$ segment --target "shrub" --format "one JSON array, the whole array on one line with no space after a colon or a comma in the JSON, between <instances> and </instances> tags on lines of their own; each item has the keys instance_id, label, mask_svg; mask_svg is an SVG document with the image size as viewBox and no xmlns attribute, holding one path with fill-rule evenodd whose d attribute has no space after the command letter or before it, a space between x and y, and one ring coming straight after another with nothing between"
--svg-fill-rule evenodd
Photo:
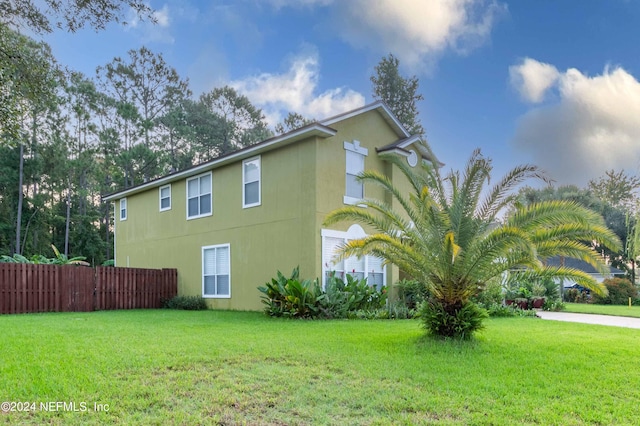
<instances>
[{"instance_id":1,"label":"shrub","mask_svg":"<svg viewBox=\"0 0 640 426\"><path fill-rule=\"evenodd\" d=\"M382 319L409 319L417 317L417 310L407 308L403 302L399 301L398 302L389 304L387 307L373 310L356 310L347 312L346 317L349 319L365 319L369 320Z\"/></svg>"},{"instance_id":2,"label":"shrub","mask_svg":"<svg viewBox=\"0 0 640 426\"><path fill-rule=\"evenodd\" d=\"M199 296L177 296L170 299L164 300L162 302L162 307L166 309L187 310L207 310L208 308L205 299Z\"/></svg>"},{"instance_id":3,"label":"shrub","mask_svg":"<svg viewBox=\"0 0 640 426\"><path fill-rule=\"evenodd\" d=\"M413 280L404 279L399 281L394 285L398 290L398 294L399 300L403 301L407 308L414 309L423 302L429 298L429 293L427 288L423 283Z\"/></svg>"},{"instance_id":4,"label":"shrub","mask_svg":"<svg viewBox=\"0 0 640 426\"><path fill-rule=\"evenodd\" d=\"M343 281L332 274L327 280L324 293L320 300L320 309L324 317L329 318L345 318L350 310L349 307L349 294L344 290L345 286Z\"/></svg>"},{"instance_id":5,"label":"shrub","mask_svg":"<svg viewBox=\"0 0 640 426\"><path fill-rule=\"evenodd\" d=\"M532 301L532 299L544 297L547 300L555 300L559 298L560 286L557 282L550 278L541 279L534 277L526 271L517 271L510 274L505 287L505 298L508 300L514 300L518 298L525 299Z\"/></svg>"},{"instance_id":6,"label":"shrub","mask_svg":"<svg viewBox=\"0 0 640 426\"><path fill-rule=\"evenodd\" d=\"M409 319L413 318L417 316L417 310L409 307L401 301L397 301L399 302L392 303L388 305L386 310L388 314L387 317L390 319Z\"/></svg>"},{"instance_id":7,"label":"shrub","mask_svg":"<svg viewBox=\"0 0 640 426\"><path fill-rule=\"evenodd\" d=\"M487 311L479 307L473 302L469 301L463 304L459 303L455 305L445 305L438 300L430 299L427 301L423 302L419 309L419 314L425 328L430 335L465 340L470 339L475 332L483 329L483 322L488 316Z\"/></svg>"},{"instance_id":8,"label":"shrub","mask_svg":"<svg viewBox=\"0 0 640 426\"><path fill-rule=\"evenodd\" d=\"M485 309L490 317L512 317L517 315L515 305L504 305L500 303L493 303L489 305L478 305Z\"/></svg>"},{"instance_id":9,"label":"shrub","mask_svg":"<svg viewBox=\"0 0 640 426\"><path fill-rule=\"evenodd\" d=\"M548 278L543 280L539 283L545 287L545 291L543 295L549 300L556 300L560 298L560 284L554 281L553 279Z\"/></svg>"},{"instance_id":10,"label":"shrub","mask_svg":"<svg viewBox=\"0 0 640 426\"><path fill-rule=\"evenodd\" d=\"M291 277L287 278L278 270L277 277L257 289L265 295L261 297L262 302L266 304L265 312L272 316L279 316L305 318L312 318L317 316L320 311L320 303L324 295L317 280L299 280L299 266L292 271Z\"/></svg>"},{"instance_id":11,"label":"shrub","mask_svg":"<svg viewBox=\"0 0 640 426\"><path fill-rule=\"evenodd\" d=\"M545 311L550 311L557 312L561 311L565 309L565 306L563 302L559 299L551 300L552 299L547 299L544 304L542 308Z\"/></svg>"},{"instance_id":12,"label":"shrub","mask_svg":"<svg viewBox=\"0 0 640 426\"><path fill-rule=\"evenodd\" d=\"M604 296L596 295L593 296L593 302L599 304L605 304L624 305L628 303L629 298L635 299L638 294L637 290L633 284L629 280L622 278L608 278L603 281L603 283L606 287L608 291L608 295Z\"/></svg>"},{"instance_id":13,"label":"shrub","mask_svg":"<svg viewBox=\"0 0 640 426\"><path fill-rule=\"evenodd\" d=\"M387 297L385 288L384 287L379 291L373 286L368 285L366 278L362 279L355 278L350 275L346 275L347 281L344 285L344 291L349 294L348 301L348 311L359 310L374 310L385 306Z\"/></svg>"},{"instance_id":14,"label":"shrub","mask_svg":"<svg viewBox=\"0 0 640 426\"><path fill-rule=\"evenodd\" d=\"M587 291L576 288L569 288L564 291L563 298L563 302L576 303L588 303L590 300L590 295Z\"/></svg>"},{"instance_id":15,"label":"shrub","mask_svg":"<svg viewBox=\"0 0 640 426\"><path fill-rule=\"evenodd\" d=\"M482 290L478 292L478 294L471 299L480 306L486 309L490 306L497 305L502 305L503 298L504 298L502 285L499 279L493 279L486 283L486 284Z\"/></svg>"},{"instance_id":16,"label":"shrub","mask_svg":"<svg viewBox=\"0 0 640 426\"><path fill-rule=\"evenodd\" d=\"M51 247L54 253L55 257L51 258L48 258L40 254L35 254L28 258L19 254L15 254L11 256L4 255L0 256L0 263L13 263L36 264L74 265L91 266L86 260L86 257L80 256L69 258L64 254L60 253L55 245L51 244Z\"/></svg>"},{"instance_id":17,"label":"shrub","mask_svg":"<svg viewBox=\"0 0 640 426\"><path fill-rule=\"evenodd\" d=\"M265 312L271 316L281 316L307 318L344 318L351 317L350 312L376 312L386 305L387 295L384 287L379 291L374 287L368 285L366 279L357 279L348 274L346 283L332 274L327 280L326 289L322 290L317 280L299 280L299 268L295 267L289 279L278 270L277 277L257 289L264 294L261 298L266 307Z\"/></svg>"}]
</instances>

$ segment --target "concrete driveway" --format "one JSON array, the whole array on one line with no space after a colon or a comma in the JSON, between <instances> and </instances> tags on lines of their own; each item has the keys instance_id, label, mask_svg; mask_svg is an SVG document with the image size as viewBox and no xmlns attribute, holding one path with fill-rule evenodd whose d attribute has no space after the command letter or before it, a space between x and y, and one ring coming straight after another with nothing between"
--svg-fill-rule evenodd
<instances>
[{"instance_id":1,"label":"concrete driveway","mask_svg":"<svg viewBox=\"0 0 640 426\"><path fill-rule=\"evenodd\" d=\"M570 322L574 322L592 324L611 326L623 327L640 329L640 318L623 317L615 316L591 314L570 313L564 312L556 312L538 311L536 315L545 320L550 320Z\"/></svg>"}]
</instances>

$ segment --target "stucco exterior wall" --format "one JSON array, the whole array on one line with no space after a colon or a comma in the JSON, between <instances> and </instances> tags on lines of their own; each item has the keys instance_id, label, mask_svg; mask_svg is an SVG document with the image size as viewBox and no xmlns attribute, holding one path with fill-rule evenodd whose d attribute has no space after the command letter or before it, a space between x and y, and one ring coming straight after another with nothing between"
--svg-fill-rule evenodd
<instances>
[{"instance_id":1,"label":"stucco exterior wall","mask_svg":"<svg viewBox=\"0 0 640 426\"><path fill-rule=\"evenodd\" d=\"M288 275L294 267L299 265L302 278L314 278L322 276L322 223L329 212L344 205L346 156L343 143L358 140L368 151L364 169L374 169L387 174L400 173L379 157L376 148L396 141L399 137L376 110L332 124L338 134L327 138L314 137L261 154L261 205L248 208L242 207L242 159L212 170L213 211L211 216L187 220L186 178L171 182L171 210L159 212L159 187L127 197L127 220L121 222L116 214L116 265L122 266L178 269L180 295L202 295L202 247L223 244L230 244L230 264L231 298L207 298L211 308L246 310L259 310L263 307L257 287L274 277L278 269ZM384 198L386 193L380 188L367 184L364 197ZM397 268L387 268L387 285L398 279ZM332 224L331 229L345 231L351 224Z\"/></svg>"}]
</instances>

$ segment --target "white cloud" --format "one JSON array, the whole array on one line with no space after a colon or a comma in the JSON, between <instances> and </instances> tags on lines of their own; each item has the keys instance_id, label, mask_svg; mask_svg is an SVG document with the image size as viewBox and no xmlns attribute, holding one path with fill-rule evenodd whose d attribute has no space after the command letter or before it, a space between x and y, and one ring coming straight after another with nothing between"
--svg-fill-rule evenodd
<instances>
[{"instance_id":1,"label":"white cloud","mask_svg":"<svg viewBox=\"0 0 640 426\"><path fill-rule=\"evenodd\" d=\"M169 10L168 5L165 4L162 8L162 9L154 11L152 16L156 19L156 24L161 27L168 27L170 22Z\"/></svg>"},{"instance_id":2,"label":"white cloud","mask_svg":"<svg viewBox=\"0 0 640 426\"><path fill-rule=\"evenodd\" d=\"M640 81L620 67L610 69L606 67L601 75L590 77L573 68L559 74L555 86L559 99L551 104L545 104L526 113L519 121L514 140L515 145L531 153L536 163L548 171L550 175L560 183L585 184L588 180L602 175L609 169L637 171L640 165L640 93Z\"/></svg>"},{"instance_id":3,"label":"white cloud","mask_svg":"<svg viewBox=\"0 0 640 426\"><path fill-rule=\"evenodd\" d=\"M172 44L175 40L171 32L170 26L172 18L168 4L166 4L160 9L155 9L152 15L156 22L154 23L147 19L142 21L134 10L130 8L127 24L126 31L132 30L133 32L137 33L143 43L152 42L162 42Z\"/></svg>"},{"instance_id":4,"label":"white cloud","mask_svg":"<svg viewBox=\"0 0 640 426\"><path fill-rule=\"evenodd\" d=\"M463 54L486 42L496 19L508 9L496 0L360 0L305 0L302 6L331 6L335 12L332 19L334 28L347 42L358 47L366 47L383 54L391 52L407 65L414 68L430 64L446 50L450 49ZM292 6L301 6L299 0L270 0L275 7Z\"/></svg>"},{"instance_id":5,"label":"white cloud","mask_svg":"<svg viewBox=\"0 0 640 426\"><path fill-rule=\"evenodd\" d=\"M317 53L296 56L292 61L289 69L281 74L266 73L240 80L231 82L230 85L250 99L253 104L263 109L268 122L272 126L281 121L288 112L297 112L308 118L322 119L364 105L365 98L362 94L346 88L334 88L318 94L316 93L319 77L319 62Z\"/></svg>"},{"instance_id":6,"label":"white cloud","mask_svg":"<svg viewBox=\"0 0 640 426\"><path fill-rule=\"evenodd\" d=\"M509 68L510 80L513 87L517 89L524 100L535 103L541 102L544 98L546 91L554 85L560 76L558 70L552 65L540 62L530 58L525 58L520 65L514 65Z\"/></svg>"}]
</instances>

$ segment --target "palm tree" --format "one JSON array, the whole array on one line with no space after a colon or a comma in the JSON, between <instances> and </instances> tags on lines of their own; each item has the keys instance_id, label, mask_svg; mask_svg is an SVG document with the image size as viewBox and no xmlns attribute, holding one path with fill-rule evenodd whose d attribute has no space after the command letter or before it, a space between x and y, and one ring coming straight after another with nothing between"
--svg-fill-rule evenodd
<instances>
[{"instance_id":1,"label":"palm tree","mask_svg":"<svg viewBox=\"0 0 640 426\"><path fill-rule=\"evenodd\" d=\"M359 176L361 180L379 185L386 189L402 208L402 212L394 211L389 203L372 199L363 200L358 206L344 207L331 212L325 220L325 226L342 221L356 221L374 230L369 236L346 243L341 250L341 257L375 255L396 266L426 286L432 296L421 312L425 326L430 334L467 338L480 328L486 313L471 302L470 298L483 290L485 283L515 268L528 270L529 278L568 278L597 293L607 292L605 288L584 272L570 268L545 266L544 259L557 255L582 259L604 272L606 267L593 247L594 242L615 249L621 248L619 238L608 229L599 215L573 202L563 201L547 201L524 206L515 205L514 188L528 178L546 179L535 166L525 165L514 168L489 189L492 162L476 150L470 158L462 175L455 170L442 177L439 168L425 162L413 169L397 155L387 155L387 159L398 167L408 179L411 190L407 195L399 190L389 178L375 171L366 171ZM500 220L499 216L510 207L515 207L506 219Z\"/></svg>"}]
</instances>

